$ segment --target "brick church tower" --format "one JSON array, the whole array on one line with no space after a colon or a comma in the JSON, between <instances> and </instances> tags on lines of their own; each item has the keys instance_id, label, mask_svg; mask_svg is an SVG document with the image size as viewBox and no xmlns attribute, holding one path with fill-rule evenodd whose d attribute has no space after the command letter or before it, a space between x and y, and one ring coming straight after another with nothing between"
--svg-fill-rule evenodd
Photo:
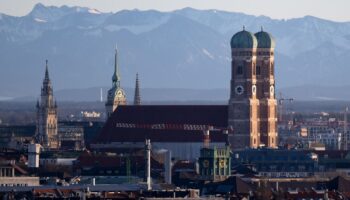
<instances>
[{"instance_id":1,"label":"brick church tower","mask_svg":"<svg viewBox=\"0 0 350 200\"><path fill-rule=\"evenodd\" d=\"M274 39L267 33L262 31L254 35L244 29L236 34L231 38L231 53L232 59L231 66L232 70L230 95L229 104L229 117L228 122L229 128L233 130L229 138L233 149L242 149L248 147L253 148L257 148L261 145L269 147L276 147L277 140L276 123L277 125L276 110L276 102L274 94L274 59L273 55L274 47Z\"/></svg>"},{"instance_id":2,"label":"brick church tower","mask_svg":"<svg viewBox=\"0 0 350 200\"><path fill-rule=\"evenodd\" d=\"M268 33L262 30L254 35L258 40L257 53L256 70L257 84L257 97L259 100L260 136L261 143L268 147L275 148L277 147L277 101L275 98L275 89L274 66L274 54L275 42L272 36Z\"/></svg>"}]
</instances>

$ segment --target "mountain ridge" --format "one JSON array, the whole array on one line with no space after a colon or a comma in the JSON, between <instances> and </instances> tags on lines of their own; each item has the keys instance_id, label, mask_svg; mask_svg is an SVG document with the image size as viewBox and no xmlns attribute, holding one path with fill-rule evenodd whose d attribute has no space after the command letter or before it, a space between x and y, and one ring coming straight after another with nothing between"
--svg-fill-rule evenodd
<instances>
[{"instance_id":1,"label":"mountain ridge","mask_svg":"<svg viewBox=\"0 0 350 200\"><path fill-rule=\"evenodd\" d=\"M276 53L276 84L282 88L300 85L308 85L320 82L326 82L330 85L350 85L350 80L346 76L350 71L347 67L347 59L350 55L350 48L347 44L350 40L350 22L336 22L309 16L286 20L272 19L268 17L216 10L200 10L186 8L169 12L130 10L125 10L114 13L105 13L85 7L47 6L38 4L27 16L14 17L1 14L0 23L0 65L2 73L0 75L0 96L11 97L31 96L39 90L43 76L44 60L49 58L49 68L54 88L86 88L98 85L107 85L111 82L110 77L113 70L114 50L115 43L118 43L122 80L122 85L133 86L136 71L141 75L145 87L184 88L206 89L228 87L230 79L230 50L229 41L234 33L241 30L243 25L254 32L259 31L261 26L275 37L277 42Z\"/></svg>"}]
</instances>

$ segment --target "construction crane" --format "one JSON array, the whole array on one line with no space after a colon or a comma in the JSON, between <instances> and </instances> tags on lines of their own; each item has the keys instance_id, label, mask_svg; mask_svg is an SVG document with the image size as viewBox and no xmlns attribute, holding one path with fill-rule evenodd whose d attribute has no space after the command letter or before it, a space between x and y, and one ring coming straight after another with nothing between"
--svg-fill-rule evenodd
<instances>
[{"instance_id":1,"label":"construction crane","mask_svg":"<svg viewBox=\"0 0 350 200\"><path fill-rule=\"evenodd\" d=\"M283 118L284 110L284 102L286 101L291 103L295 100L292 98L285 98L283 97L281 92L280 91L278 100L279 112L279 116L278 121L281 122L282 122Z\"/></svg>"}]
</instances>

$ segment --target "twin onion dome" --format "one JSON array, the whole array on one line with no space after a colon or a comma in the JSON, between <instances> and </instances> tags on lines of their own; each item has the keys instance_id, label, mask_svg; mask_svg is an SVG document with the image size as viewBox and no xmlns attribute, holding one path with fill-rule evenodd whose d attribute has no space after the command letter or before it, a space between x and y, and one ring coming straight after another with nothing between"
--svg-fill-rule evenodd
<instances>
[{"instance_id":1,"label":"twin onion dome","mask_svg":"<svg viewBox=\"0 0 350 200\"><path fill-rule=\"evenodd\" d=\"M275 48L275 41L272 35L262 30L261 31L254 34L248 31L247 32L243 26L243 30L233 35L230 42L231 48Z\"/></svg>"}]
</instances>

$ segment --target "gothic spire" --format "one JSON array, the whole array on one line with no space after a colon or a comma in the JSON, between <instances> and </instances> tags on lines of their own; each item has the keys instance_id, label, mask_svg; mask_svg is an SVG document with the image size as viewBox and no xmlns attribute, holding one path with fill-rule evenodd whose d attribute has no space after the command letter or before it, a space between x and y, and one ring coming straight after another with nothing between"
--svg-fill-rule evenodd
<instances>
[{"instance_id":1,"label":"gothic spire","mask_svg":"<svg viewBox=\"0 0 350 200\"><path fill-rule=\"evenodd\" d=\"M48 66L48 60L46 60L46 64L45 75L44 81L50 81L49 77Z\"/></svg>"},{"instance_id":2,"label":"gothic spire","mask_svg":"<svg viewBox=\"0 0 350 200\"><path fill-rule=\"evenodd\" d=\"M115 64L114 68L115 66L113 77L112 75L113 86L121 87L120 86L120 77L119 73L118 58L118 52L117 45L116 43L115 54L115 61L114 66Z\"/></svg>"},{"instance_id":3,"label":"gothic spire","mask_svg":"<svg viewBox=\"0 0 350 200\"><path fill-rule=\"evenodd\" d=\"M46 60L45 75L43 82L43 85L41 91L42 91L42 95L52 94L52 90L51 83L49 76L48 67L48 60Z\"/></svg>"},{"instance_id":4,"label":"gothic spire","mask_svg":"<svg viewBox=\"0 0 350 200\"><path fill-rule=\"evenodd\" d=\"M141 105L141 99L140 92L139 83L138 72L136 75L135 93L134 98L134 105Z\"/></svg>"}]
</instances>

